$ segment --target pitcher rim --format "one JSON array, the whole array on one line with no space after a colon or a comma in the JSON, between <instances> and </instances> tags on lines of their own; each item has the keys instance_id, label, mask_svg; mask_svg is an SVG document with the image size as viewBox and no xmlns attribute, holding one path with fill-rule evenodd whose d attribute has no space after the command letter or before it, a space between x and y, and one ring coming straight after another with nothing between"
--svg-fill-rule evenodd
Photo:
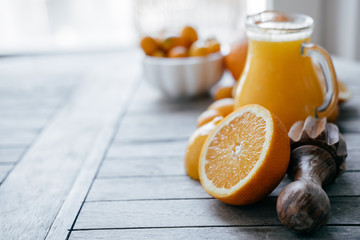
<instances>
[{"instance_id":1,"label":"pitcher rim","mask_svg":"<svg viewBox=\"0 0 360 240\"><path fill-rule=\"evenodd\" d=\"M314 21L313 18L307 15L294 13L288 14L277 11L269 10L271 11L266 11L260 12L255 14L247 15L245 23L247 30L257 30L268 31L275 30L279 31L280 29L284 33L290 33L299 32L312 29L314 25ZM270 22L284 22L295 23L291 26L281 28L277 27L272 27L260 25L262 23L267 23ZM275 16L286 18L290 21L276 21ZM298 26L295 25L298 24Z\"/></svg>"}]
</instances>

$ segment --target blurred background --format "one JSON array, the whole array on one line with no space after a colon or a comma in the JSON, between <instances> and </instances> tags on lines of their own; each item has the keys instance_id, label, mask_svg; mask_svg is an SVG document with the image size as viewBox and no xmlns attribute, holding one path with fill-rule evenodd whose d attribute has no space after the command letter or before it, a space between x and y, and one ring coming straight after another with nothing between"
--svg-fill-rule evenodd
<instances>
[{"instance_id":1,"label":"blurred background","mask_svg":"<svg viewBox=\"0 0 360 240\"><path fill-rule=\"evenodd\" d=\"M219 39L223 45L229 44L244 31L244 19L245 15L269 9L291 12L303 13L312 16L315 20L315 31L313 35L313 41L323 46L332 54L359 61L360 57L360 1L355 0L229 0L89 0L0 0L0 55L52 53L107 50L115 50L133 47L138 45L139 37L145 34L155 34L163 29L171 29L175 31L185 24L191 24L198 28L202 37L208 37L213 36Z\"/></svg>"}]
</instances>

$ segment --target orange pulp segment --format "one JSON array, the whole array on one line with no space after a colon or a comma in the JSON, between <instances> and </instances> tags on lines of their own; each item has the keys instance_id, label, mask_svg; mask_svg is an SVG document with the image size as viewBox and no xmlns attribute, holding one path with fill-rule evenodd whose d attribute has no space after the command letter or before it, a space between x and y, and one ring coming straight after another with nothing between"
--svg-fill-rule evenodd
<instances>
[{"instance_id":1,"label":"orange pulp segment","mask_svg":"<svg viewBox=\"0 0 360 240\"><path fill-rule=\"evenodd\" d=\"M289 163L290 153L290 144L286 129L283 123L272 113L263 107L254 104L245 106L237 110L221 121L209 136L204 144L199 161L199 174L202 185L206 192L218 199L227 203L237 205L243 205L253 203L268 195L280 182L284 176Z\"/></svg>"}]
</instances>

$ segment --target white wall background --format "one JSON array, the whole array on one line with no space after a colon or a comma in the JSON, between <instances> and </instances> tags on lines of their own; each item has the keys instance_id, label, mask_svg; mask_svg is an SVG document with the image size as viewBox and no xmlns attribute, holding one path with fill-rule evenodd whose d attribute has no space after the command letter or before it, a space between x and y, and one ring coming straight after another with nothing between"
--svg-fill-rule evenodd
<instances>
[{"instance_id":1,"label":"white wall background","mask_svg":"<svg viewBox=\"0 0 360 240\"><path fill-rule=\"evenodd\" d=\"M360 0L210 0L104 0L0 0L0 55L5 53L33 51L43 51L47 49L69 50L103 48L112 48L132 46L138 46L138 36L141 32L139 28L138 7L140 3L163 3L185 6L185 3L202 4L207 7L197 7L187 12L199 17L212 28L208 31L218 33L219 38L226 36L221 30L238 28L237 32L241 31L241 26L234 26L234 16L244 20L245 11L252 13L272 8L279 11L303 13L312 16L315 21L315 30L313 36L313 42L321 45L331 53L340 56L360 61ZM200 24L202 32L206 30L206 24ZM219 16L222 21L217 21L214 15ZM215 4L221 4L223 11ZM193 16L186 19L197 20ZM154 13L153 9L148 9L150 13Z\"/></svg>"},{"instance_id":2,"label":"white wall background","mask_svg":"<svg viewBox=\"0 0 360 240\"><path fill-rule=\"evenodd\" d=\"M356 0L277 0L273 0L273 9L281 11L307 14L313 17L315 22L315 28L312 40L316 43L321 45L332 54L355 60L360 61L360 1Z\"/></svg>"}]
</instances>

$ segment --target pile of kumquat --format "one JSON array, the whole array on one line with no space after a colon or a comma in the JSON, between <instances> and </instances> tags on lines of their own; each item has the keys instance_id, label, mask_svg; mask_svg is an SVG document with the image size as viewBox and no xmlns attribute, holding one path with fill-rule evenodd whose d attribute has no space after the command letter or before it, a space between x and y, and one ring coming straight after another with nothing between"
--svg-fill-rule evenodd
<instances>
[{"instance_id":1,"label":"pile of kumquat","mask_svg":"<svg viewBox=\"0 0 360 240\"><path fill-rule=\"evenodd\" d=\"M150 36L146 36L141 39L140 45L146 55L156 57L180 58L189 57L199 57L206 56L210 54L215 53L220 51L220 44L215 38L211 38L204 40L199 40L197 31L193 27L189 26L185 26L181 31L179 35L175 36L169 36L165 37L161 36L154 38Z\"/></svg>"}]
</instances>

